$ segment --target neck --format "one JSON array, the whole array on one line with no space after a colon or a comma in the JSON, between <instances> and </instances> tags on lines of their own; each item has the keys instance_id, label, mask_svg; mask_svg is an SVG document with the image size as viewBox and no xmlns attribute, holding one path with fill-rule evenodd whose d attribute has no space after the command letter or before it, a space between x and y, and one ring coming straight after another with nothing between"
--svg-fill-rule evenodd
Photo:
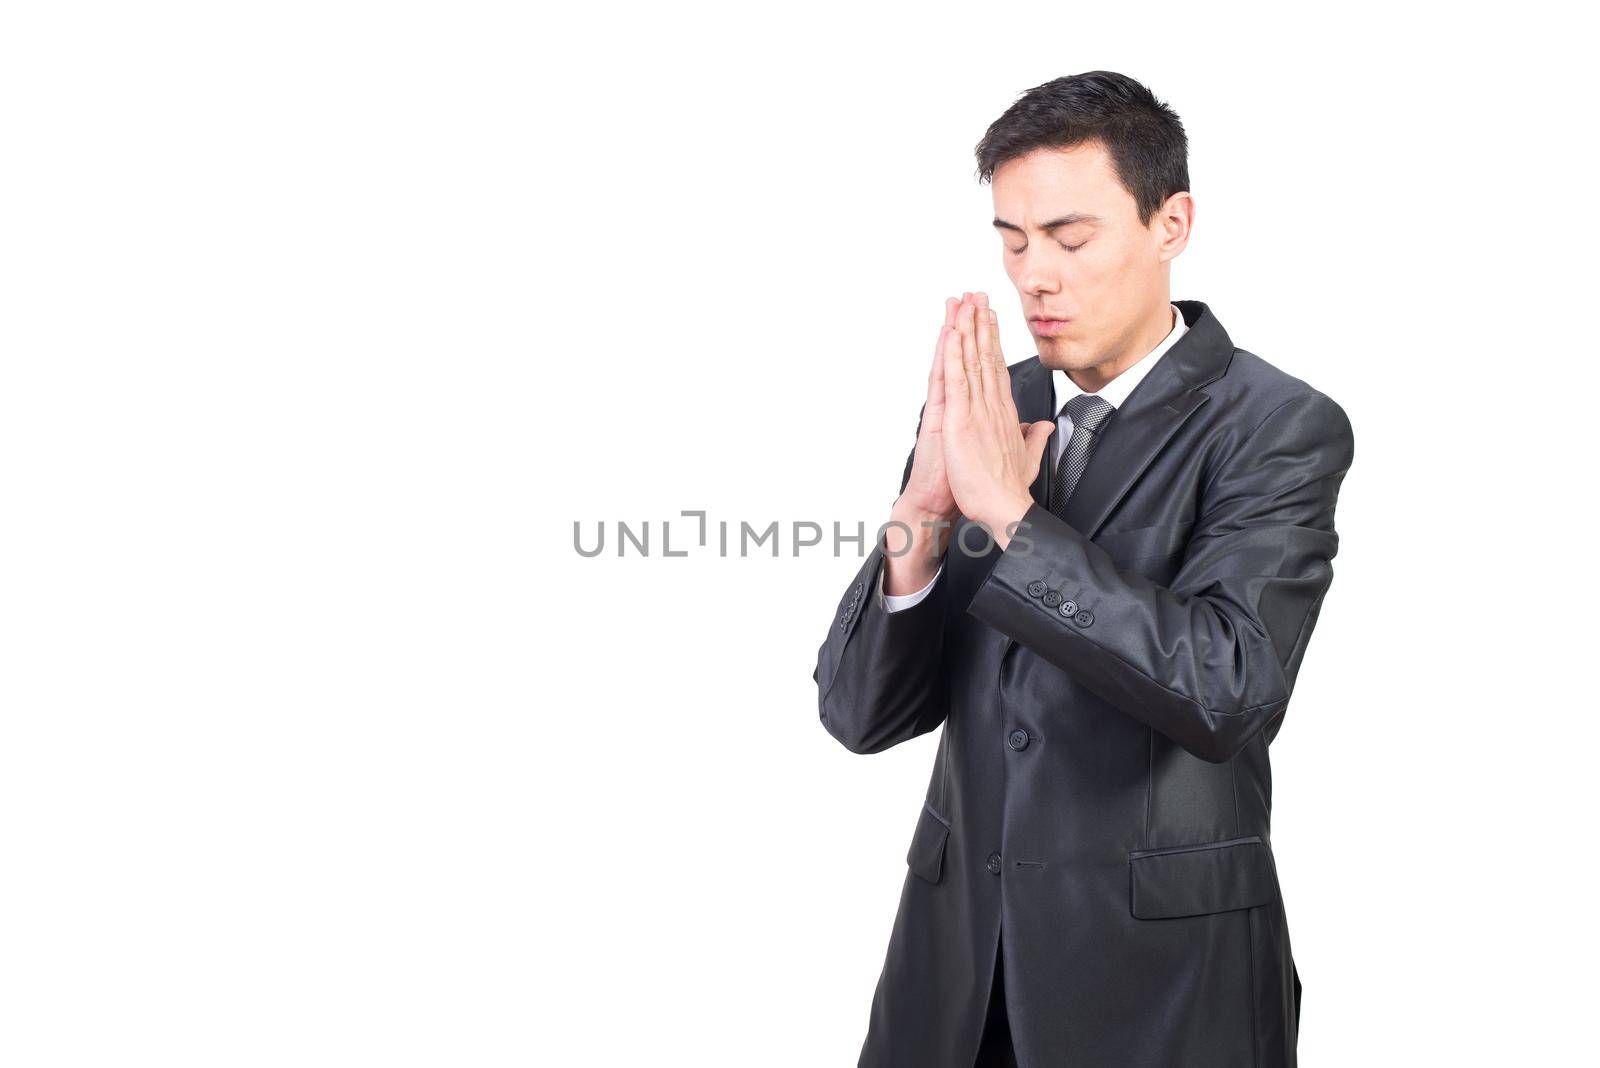
<instances>
[{"instance_id":1,"label":"neck","mask_svg":"<svg viewBox=\"0 0 1600 1068\"><path fill-rule=\"evenodd\" d=\"M1154 313L1144 318L1130 342L1114 357L1092 367L1080 370L1069 370L1065 373L1080 388L1089 393L1097 392L1113 379L1156 348L1176 326L1175 312L1169 300L1164 300Z\"/></svg>"}]
</instances>

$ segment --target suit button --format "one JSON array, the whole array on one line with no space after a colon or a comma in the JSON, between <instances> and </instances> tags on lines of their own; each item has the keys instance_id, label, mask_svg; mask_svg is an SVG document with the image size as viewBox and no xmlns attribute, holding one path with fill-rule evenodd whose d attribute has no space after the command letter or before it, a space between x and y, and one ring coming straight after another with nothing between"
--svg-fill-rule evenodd
<instances>
[{"instance_id":1,"label":"suit button","mask_svg":"<svg viewBox=\"0 0 1600 1068\"><path fill-rule=\"evenodd\" d=\"M1061 615L1070 619L1078 613L1078 603L1071 599L1067 599L1062 601L1058 609Z\"/></svg>"},{"instance_id":2,"label":"suit button","mask_svg":"<svg viewBox=\"0 0 1600 1068\"><path fill-rule=\"evenodd\" d=\"M1038 597L1045 594L1047 589L1046 583L1041 580L1034 580L1026 586L1027 591L1031 596Z\"/></svg>"},{"instance_id":3,"label":"suit button","mask_svg":"<svg viewBox=\"0 0 1600 1068\"><path fill-rule=\"evenodd\" d=\"M993 852L987 857L986 867L992 873L998 875L1001 870L1001 856L999 852Z\"/></svg>"},{"instance_id":4,"label":"suit button","mask_svg":"<svg viewBox=\"0 0 1600 1068\"><path fill-rule=\"evenodd\" d=\"M1026 748L1030 741L1028 733L1023 729L1019 728L1012 731L1008 738L1008 744L1013 750L1020 751Z\"/></svg>"},{"instance_id":5,"label":"suit button","mask_svg":"<svg viewBox=\"0 0 1600 1068\"><path fill-rule=\"evenodd\" d=\"M1093 623L1094 619L1093 613L1086 609L1080 611L1075 615L1074 620L1080 627L1088 627Z\"/></svg>"},{"instance_id":6,"label":"suit button","mask_svg":"<svg viewBox=\"0 0 1600 1068\"><path fill-rule=\"evenodd\" d=\"M1042 603L1048 607L1056 607L1063 599L1062 594L1056 590L1052 589L1047 591L1043 594Z\"/></svg>"}]
</instances>

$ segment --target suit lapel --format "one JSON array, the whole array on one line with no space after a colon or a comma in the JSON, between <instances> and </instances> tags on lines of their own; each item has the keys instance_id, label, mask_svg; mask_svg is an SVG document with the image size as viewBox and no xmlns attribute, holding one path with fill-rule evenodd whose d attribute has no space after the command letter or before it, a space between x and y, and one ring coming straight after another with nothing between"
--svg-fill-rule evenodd
<instances>
[{"instance_id":1,"label":"suit lapel","mask_svg":"<svg viewBox=\"0 0 1600 1068\"><path fill-rule=\"evenodd\" d=\"M1115 414L1097 442L1087 467L1066 503L1062 518L1087 538L1093 538L1110 513L1127 493L1171 437L1207 398L1203 392L1193 389L1156 404L1135 404L1133 396Z\"/></svg>"},{"instance_id":2,"label":"suit lapel","mask_svg":"<svg viewBox=\"0 0 1600 1068\"><path fill-rule=\"evenodd\" d=\"M1088 465L1064 508L1063 519L1090 540L1178 429L1209 397L1201 388L1224 373L1234 350L1230 339L1205 304L1197 301L1174 301L1184 316L1188 331L1168 350L1110 419L1094 449ZM1050 392L1049 370L1044 371L1046 393Z\"/></svg>"}]
</instances>

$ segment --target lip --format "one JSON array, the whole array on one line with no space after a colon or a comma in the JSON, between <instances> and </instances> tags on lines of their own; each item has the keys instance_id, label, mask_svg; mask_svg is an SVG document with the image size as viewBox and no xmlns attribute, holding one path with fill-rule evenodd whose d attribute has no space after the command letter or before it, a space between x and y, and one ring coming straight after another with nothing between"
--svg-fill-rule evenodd
<instances>
[{"instance_id":1,"label":"lip","mask_svg":"<svg viewBox=\"0 0 1600 1068\"><path fill-rule=\"evenodd\" d=\"M1063 331L1070 323L1071 319L1044 318L1037 317L1028 319L1032 328L1037 334L1049 336Z\"/></svg>"}]
</instances>

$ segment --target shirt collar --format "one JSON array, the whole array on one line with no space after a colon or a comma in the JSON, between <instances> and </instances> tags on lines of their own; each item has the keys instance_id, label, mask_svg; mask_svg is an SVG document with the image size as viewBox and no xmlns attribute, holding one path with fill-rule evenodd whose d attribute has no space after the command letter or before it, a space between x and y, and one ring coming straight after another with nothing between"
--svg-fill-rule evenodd
<instances>
[{"instance_id":1,"label":"shirt collar","mask_svg":"<svg viewBox=\"0 0 1600 1068\"><path fill-rule=\"evenodd\" d=\"M1105 384L1096 394L1118 409L1165 352L1181 338L1188 328L1181 311L1174 305L1170 305L1175 323L1167 336L1146 355ZM1069 400L1085 392L1063 370L1051 369L1055 405L1054 410L1058 416L1062 408Z\"/></svg>"}]
</instances>

